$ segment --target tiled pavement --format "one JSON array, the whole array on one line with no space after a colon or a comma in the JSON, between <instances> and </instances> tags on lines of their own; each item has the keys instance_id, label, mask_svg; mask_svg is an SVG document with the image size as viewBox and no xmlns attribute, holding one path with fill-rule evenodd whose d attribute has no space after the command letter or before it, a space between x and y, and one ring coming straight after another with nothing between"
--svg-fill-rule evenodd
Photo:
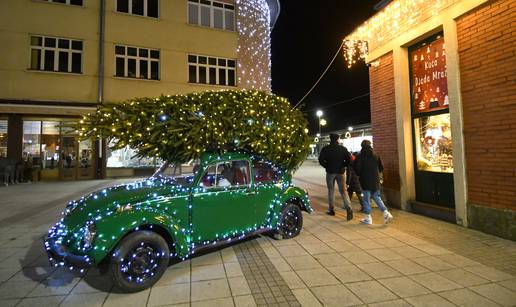
<instances>
[{"instance_id":1,"label":"tiled pavement","mask_svg":"<svg viewBox=\"0 0 516 307\"><path fill-rule=\"evenodd\" d=\"M55 219L62 205L55 201L73 194L63 195L62 189L54 189L50 195L34 183L30 188L31 195L10 195L8 189L0 189L0 302L0 306L251 306L264 303L282 306L294 305L313 306L516 306L516 277L504 268L497 270L471 249L476 247L460 240L472 236L469 231L460 227L398 211L394 212L395 222L388 226L379 225L369 226L359 225L358 219L348 222L344 221L342 211L334 218L317 212L311 215L305 214L303 233L294 239L277 241L265 236L255 238L217 250L188 261L171 265L162 278L152 289L134 294L117 293L108 279L97 270L91 270L83 277L68 271L49 267L39 238ZM491 244L491 253L498 253L501 249L512 258L506 259L510 269L516 261L512 251L516 243L482 234L482 242ZM316 207L323 208L324 191L311 184L310 193ZM66 190L84 191L109 182L91 182L86 184L68 185ZM446 238L455 243L448 247L438 238L441 231L446 231ZM35 199L39 212L30 212L30 198ZM3 205L13 207L18 200L18 210L4 210Z\"/></svg>"}]
</instances>

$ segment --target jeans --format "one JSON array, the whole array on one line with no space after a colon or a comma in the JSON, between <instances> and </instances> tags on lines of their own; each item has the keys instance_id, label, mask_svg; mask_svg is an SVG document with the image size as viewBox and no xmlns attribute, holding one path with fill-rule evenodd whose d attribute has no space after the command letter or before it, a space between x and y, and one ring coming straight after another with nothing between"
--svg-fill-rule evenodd
<instances>
[{"instance_id":1,"label":"jeans","mask_svg":"<svg viewBox=\"0 0 516 307\"><path fill-rule=\"evenodd\" d=\"M363 190L362 192L363 196L363 210L364 214L370 214L371 212L371 204L370 200L372 196L379 209L384 213L387 209L381 198L380 190L372 191L367 190Z\"/></svg>"},{"instance_id":2,"label":"jeans","mask_svg":"<svg viewBox=\"0 0 516 307\"><path fill-rule=\"evenodd\" d=\"M334 210L334 203L333 205L334 197L334 185L336 180L338 187L340 193L343 200L343 204L344 208L351 207L351 202L349 196L347 192L345 183L346 179L346 174L332 174L326 173L326 181L328 189L329 210L332 211Z\"/></svg>"}]
</instances>

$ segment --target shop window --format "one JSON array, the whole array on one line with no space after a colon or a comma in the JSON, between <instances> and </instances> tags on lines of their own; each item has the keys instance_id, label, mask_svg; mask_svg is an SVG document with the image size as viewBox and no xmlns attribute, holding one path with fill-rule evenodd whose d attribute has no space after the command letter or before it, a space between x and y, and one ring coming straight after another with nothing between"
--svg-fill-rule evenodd
<instances>
[{"instance_id":1,"label":"shop window","mask_svg":"<svg viewBox=\"0 0 516 307\"><path fill-rule=\"evenodd\" d=\"M42 121L41 124L41 167L44 169L53 169L58 167L60 156L60 122L48 121Z\"/></svg>"},{"instance_id":2,"label":"shop window","mask_svg":"<svg viewBox=\"0 0 516 307\"><path fill-rule=\"evenodd\" d=\"M143 168L148 167L152 168L158 166L161 162L156 158L150 157L152 158L147 157L141 158L137 156L137 151L133 149L128 146L122 149L114 150L108 150L107 167L112 168ZM111 142L109 148L115 144Z\"/></svg>"},{"instance_id":3,"label":"shop window","mask_svg":"<svg viewBox=\"0 0 516 307\"><path fill-rule=\"evenodd\" d=\"M417 135L416 150L417 166L420 171L427 171L438 172L453 173L452 144L450 121L450 113L445 114L416 118L414 124Z\"/></svg>"},{"instance_id":4,"label":"shop window","mask_svg":"<svg viewBox=\"0 0 516 307\"><path fill-rule=\"evenodd\" d=\"M0 118L0 158L5 157L7 157L8 136L8 120L1 120Z\"/></svg>"},{"instance_id":5,"label":"shop window","mask_svg":"<svg viewBox=\"0 0 516 307\"><path fill-rule=\"evenodd\" d=\"M39 165L40 153L41 121L23 121L23 132L22 151L23 159L27 161L31 161L35 164Z\"/></svg>"}]
</instances>

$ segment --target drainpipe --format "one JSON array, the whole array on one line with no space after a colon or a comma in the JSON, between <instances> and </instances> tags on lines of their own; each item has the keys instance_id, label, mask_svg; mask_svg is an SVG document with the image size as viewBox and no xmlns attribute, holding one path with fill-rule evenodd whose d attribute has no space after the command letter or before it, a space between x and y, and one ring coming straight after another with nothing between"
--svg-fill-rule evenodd
<instances>
[{"instance_id":1,"label":"drainpipe","mask_svg":"<svg viewBox=\"0 0 516 307\"><path fill-rule=\"evenodd\" d=\"M99 27L99 46L98 53L99 57L98 72L98 90L97 101L100 106L103 103L104 97L104 68L105 56L104 52L105 34L105 0L100 0ZM106 139L98 139L97 142L97 157L96 178L101 179L105 178L106 165L105 152Z\"/></svg>"}]
</instances>

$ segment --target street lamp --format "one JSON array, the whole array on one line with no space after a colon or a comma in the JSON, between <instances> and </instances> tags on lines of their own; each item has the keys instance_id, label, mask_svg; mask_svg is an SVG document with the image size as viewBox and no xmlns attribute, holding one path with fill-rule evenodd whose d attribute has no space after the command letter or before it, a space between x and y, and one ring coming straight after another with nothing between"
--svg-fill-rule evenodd
<instances>
[{"instance_id":1,"label":"street lamp","mask_svg":"<svg viewBox=\"0 0 516 307\"><path fill-rule=\"evenodd\" d=\"M320 135L321 131L321 116L323 115L323 111L322 110L318 110L316 113L316 114L318 118L318 122L319 126L318 132Z\"/></svg>"}]
</instances>

